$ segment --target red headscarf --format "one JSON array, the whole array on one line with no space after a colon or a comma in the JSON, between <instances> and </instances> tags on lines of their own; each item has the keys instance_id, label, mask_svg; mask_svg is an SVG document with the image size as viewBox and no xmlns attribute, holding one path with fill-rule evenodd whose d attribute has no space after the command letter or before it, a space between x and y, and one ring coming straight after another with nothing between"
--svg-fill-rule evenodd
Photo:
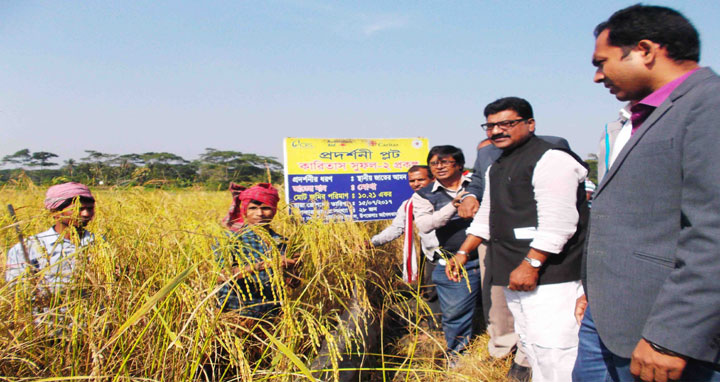
<instances>
[{"instance_id":1,"label":"red headscarf","mask_svg":"<svg viewBox=\"0 0 720 382\"><path fill-rule=\"evenodd\" d=\"M229 189L233 196L233 202L228 212L228 214L223 220L223 224L232 231L238 231L244 224L244 219L247 209L248 203L253 200L258 201L271 207L276 208L279 200L279 196L277 191L270 183L259 183L249 188L233 183L231 183Z\"/></svg>"}]
</instances>

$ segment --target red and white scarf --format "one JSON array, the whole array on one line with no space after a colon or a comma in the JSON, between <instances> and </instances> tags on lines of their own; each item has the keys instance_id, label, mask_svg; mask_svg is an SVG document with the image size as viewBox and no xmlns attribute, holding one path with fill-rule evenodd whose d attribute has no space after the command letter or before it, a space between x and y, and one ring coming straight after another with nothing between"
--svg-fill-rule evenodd
<instances>
[{"instance_id":1,"label":"red and white scarf","mask_svg":"<svg viewBox=\"0 0 720 382\"><path fill-rule=\"evenodd\" d=\"M412 283L418 279L418 266L416 252L413 237L413 209L412 200L408 200L405 207L406 218L405 221L403 247L403 280L408 283Z\"/></svg>"}]
</instances>

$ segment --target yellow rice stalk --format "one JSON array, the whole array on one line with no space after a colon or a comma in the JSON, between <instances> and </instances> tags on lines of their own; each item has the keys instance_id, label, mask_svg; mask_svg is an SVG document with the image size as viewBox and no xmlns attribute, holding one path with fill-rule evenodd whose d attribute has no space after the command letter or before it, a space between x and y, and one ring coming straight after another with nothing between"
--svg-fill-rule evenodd
<instances>
[{"instance_id":1,"label":"yellow rice stalk","mask_svg":"<svg viewBox=\"0 0 720 382\"><path fill-rule=\"evenodd\" d=\"M439 349L443 338L421 328L419 317L428 312L424 303L400 298L398 292L411 290L398 279L400 242L379 250L366 250L364 242L388 223L357 223L320 217L304 223L282 204L271 226L288 240L288 255L301 256L300 285L292 290L284 285L277 251L267 257L275 271L272 280L275 298L282 302L282 313L275 319L247 324L247 319L219 311L217 303L218 277L222 272L212 248L228 246L228 239L220 222L231 201L230 193L198 189L160 190L106 188L93 190L97 201L95 218L88 228L96 234L96 243L77 254L74 281L42 306L32 300L36 284L26 279L11 287L0 280L0 379L65 380L130 380L205 381L203 371L215 372L225 380L251 381L316 379L319 371L309 368L325 341L334 378L339 377L339 362L348 357L360 335L370 329L360 322L352 322L349 330L339 324L340 316L351 300L381 321L389 309L404 318L412 339L405 353L387 345L364 350L388 361L384 366L380 361L376 369L403 370L395 376L415 375L406 380L449 380ZM23 178L0 188L0 205L13 204L25 237L49 229L53 219L43 208L44 189ZM4 267L5 252L18 241L8 214L0 214L0 267ZM508 368L503 364L496 375L483 370L482 378L494 378ZM434 349L435 354L423 355L426 348Z\"/></svg>"}]
</instances>

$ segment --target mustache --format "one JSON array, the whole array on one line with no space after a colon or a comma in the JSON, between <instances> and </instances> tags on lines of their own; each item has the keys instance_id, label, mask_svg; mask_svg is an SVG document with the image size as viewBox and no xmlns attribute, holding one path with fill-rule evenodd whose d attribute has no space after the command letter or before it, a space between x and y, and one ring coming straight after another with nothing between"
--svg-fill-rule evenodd
<instances>
[{"instance_id":1,"label":"mustache","mask_svg":"<svg viewBox=\"0 0 720 382\"><path fill-rule=\"evenodd\" d=\"M496 134L490 137L491 140L495 140L501 138L510 138L510 136L506 134L502 133L498 133L500 134Z\"/></svg>"}]
</instances>

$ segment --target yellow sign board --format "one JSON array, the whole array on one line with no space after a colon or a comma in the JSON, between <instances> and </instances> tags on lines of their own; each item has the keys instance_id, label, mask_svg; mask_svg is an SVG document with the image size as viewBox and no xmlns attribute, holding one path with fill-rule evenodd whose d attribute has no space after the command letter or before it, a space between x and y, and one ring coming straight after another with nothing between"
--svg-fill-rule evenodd
<instances>
[{"instance_id":1,"label":"yellow sign board","mask_svg":"<svg viewBox=\"0 0 720 382\"><path fill-rule=\"evenodd\" d=\"M429 149L427 138L364 139L291 138L286 138L284 144L285 157L286 195L288 203L299 209L304 216L309 216L328 202L331 214L352 215L354 220L376 220L393 218L401 203L412 195L407 179L407 170L415 165L425 164Z\"/></svg>"},{"instance_id":2,"label":"yellow sign board","mask_svg":"<svg viewBox=\"0 0 720 382\"><path fill-rule=\"evenodd\" d=\"M426 138L368 139L332 139L310 138L285 138L286 170L289 174L308 174L331 173L341 174L364 173L385 173L402 172L417 164L425 164L428 149L428 143Z\"/></svg>"}]
</instances>

